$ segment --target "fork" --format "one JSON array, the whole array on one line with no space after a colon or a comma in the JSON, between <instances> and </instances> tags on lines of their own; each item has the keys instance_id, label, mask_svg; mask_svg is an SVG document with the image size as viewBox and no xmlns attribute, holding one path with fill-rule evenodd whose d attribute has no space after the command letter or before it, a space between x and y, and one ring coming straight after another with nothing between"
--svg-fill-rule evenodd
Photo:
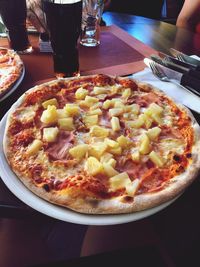
<instances>
[{"instance_id":1,"label":"fork","mask_svg":"<svg viewBox=\"0 0 200 267\"><path fill-rule=\"evenodd\" d=\"M195 94L196 96L200 96L200 92L199 92L194 89L190 87L190 89L189 89L185 87L179 83L171 79L166 75L162 69L158 68L157 64L155 62L151 61L150 63L149 61L149 65L152 71L152 72L156 78L157 77L160 80L166 82L170 82L181 87L182 88L192 94Z\"/></svg>"},{"instance_id":2,"label":"fork","mask_svg":"<svg viewBox=\"0 0 200 267\"><path fill-rule=\"evenodd\" d=\"M176 56L178 60L183 61L181 62L185 62L185 61L182 55L181 54L177 54Z\"/></svg>"},{"instance_id":3,"label":"fork","mask_svg":"<svg viewBox=\"0 0 200 267\"><path fill-rule=\"evenodd\" d=\"M152 72L154 75L155 76L162 81L169 82L171 82L171 78L170 80L163 71L157 67L155 62L151 61L153 62L149 62L149 65L152 71Z\"/></svg>"}]
</instances>

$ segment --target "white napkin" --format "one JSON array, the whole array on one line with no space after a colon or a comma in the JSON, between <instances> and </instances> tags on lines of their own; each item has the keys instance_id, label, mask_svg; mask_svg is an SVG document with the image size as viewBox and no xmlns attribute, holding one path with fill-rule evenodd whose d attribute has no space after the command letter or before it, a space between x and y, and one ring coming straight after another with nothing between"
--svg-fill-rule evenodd
<instances>
[{"instance_id":1,"label":"white napkin","mask_svg":"<svg viewBox=\"0 0 200 267\"><path fill-rule=\"evenodd\" d=\"M179 86L174 84L170 82L165 82L161 81L153 75L152 71L151 71L148 67L143 70L130 76L139 81L148 83L154 86L163 91L177 102L182 104L186 106L192 110L197 112L200 113L200 97L197 96L185 90Z\"/></svg>"}]
</instances>

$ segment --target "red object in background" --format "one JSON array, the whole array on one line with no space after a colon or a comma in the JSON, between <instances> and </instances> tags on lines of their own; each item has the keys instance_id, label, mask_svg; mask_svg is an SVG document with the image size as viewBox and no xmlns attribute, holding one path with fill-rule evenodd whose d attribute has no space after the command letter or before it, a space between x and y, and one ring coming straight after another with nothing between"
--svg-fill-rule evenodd
<instances>
[{"instance_id":1,"label":"red object in background","mask_svg":"<svg viewBox=\"0 0 200 267\"><path fill-rule=\"evenodd\" d=\"M200 23L198 23L195 28L195 32L199 34L200 34Z\"/></svg>"}]
</instances>

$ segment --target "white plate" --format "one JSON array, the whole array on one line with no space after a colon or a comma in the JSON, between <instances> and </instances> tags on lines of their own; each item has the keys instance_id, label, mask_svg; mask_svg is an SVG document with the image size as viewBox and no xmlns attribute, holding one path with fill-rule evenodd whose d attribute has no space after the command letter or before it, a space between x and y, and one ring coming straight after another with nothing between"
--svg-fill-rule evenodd
<instances>
[{"instance_id":1,"label":"white plate","mask_svg":"<svg viewBox=\"0 0 200 267\"><path fill-rule=\"evenodd\" d=\"M42 199L33 193L27 188L23 184L17 177L13 172L8 164L3 151L3 137L7 118L6 114L0 122L0 167L0 175L2 179L11 192L27 205L40 212L51 217L64 221L72 223L88 225L109 225L120 224L138 220L149 216L156 213L169 205L177 199L177 197L172 200L150 209L130 214L110 215L93 215L81 214L59 206L50 203Z\"/></svg>"},{"instance_id":2,"label":"white plate","mask_svg":"<svg viewBox=\"0 0 200 267\"><path fill-rule=\"evenodd\" d=\"M0 99L0 103L1 102L13 93L19 86L24 78L25 74L25 68L23 64L22 72L20 76L17 81L13 84L12 88L11 88L4 94L3 95Z\"/></svg>"}]
</instances>

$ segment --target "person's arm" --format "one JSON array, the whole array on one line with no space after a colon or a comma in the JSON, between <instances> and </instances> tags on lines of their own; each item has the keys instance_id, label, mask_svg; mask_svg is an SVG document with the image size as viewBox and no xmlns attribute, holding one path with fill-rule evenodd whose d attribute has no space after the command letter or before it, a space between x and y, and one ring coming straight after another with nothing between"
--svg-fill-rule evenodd
<instances>
[{"instance_id":1,"label":"person's arm","mask_svg":"<svg viewBox=\"0 0 200 267\"><path fill-rule=\"evenodd\" d=\"M184 4L179 14L176 22L176 26L188 29L194 31L195 29L196 24L200 21L200 0L185 0Z\"/></svg>"}]
</instances>

